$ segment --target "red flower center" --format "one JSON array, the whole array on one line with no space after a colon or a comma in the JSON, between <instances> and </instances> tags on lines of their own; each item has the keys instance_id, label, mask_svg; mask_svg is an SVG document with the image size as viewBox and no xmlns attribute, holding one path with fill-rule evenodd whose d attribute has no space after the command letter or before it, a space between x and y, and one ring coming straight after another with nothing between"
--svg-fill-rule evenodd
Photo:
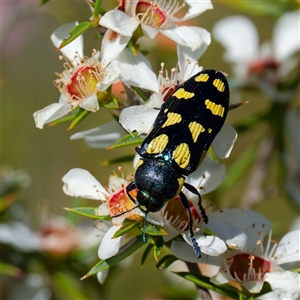
<instances>
[{"instance_id":1,"label":"red flower center","mask_svg":"<svg viewBox=\"0 0 300 300\"><path fill-rule=\"evenodd\" d=\"M250 254L245 253L241 253L227 259L227 264L230 265L229 269L232 277L242 280L256 280L263 279L266 273L270 271L271 263L269 260Z\"/></svg>"},{"instance_id":2,"label":"red flower center","mask_svg":"<svg viewBox=\"0 0 300 300\"><path fill-rule=\"evenodd\" d=\"M94 67L89 67L85 66L81 68L80 68L74 72L73 76L71 77L66 85L67 92L70 94L73 100L78 100L82 98L87 97L92 94L97 90L96 85L98 81L96 76L94 75L99 71Z\"/></svg>"},{"instance_id":3,"label":"red flower center","mask_svg":"<svg viewBox=\"0 0 300 300\"><path fill-rule=\"evenodd\" d=\"M140 22L146 24L155 28L159 28L166 20L167 18L166 14L163 10L162 11L158 5L150 2L143 1L139 1L139 2L136 6L136 15Z\"/></svg>"},{"instance_id":4,"label":"red flower center","mask_svg":"<svg viewBox=\"0 0 300 300\"><path fill-rule=\"evenodd\" d=\"M176 197L169 201L168 202L165 208L164 212L165 218L168 222L171 225L175 228L180 232L183 232L189 230L190 226L190 221L188 212L183 206L179 197ZM193 221L193 228L196 228L199 224L201 220L201 217L198 212L190 201L188 201Z\"/></svg>"}]
</instances>

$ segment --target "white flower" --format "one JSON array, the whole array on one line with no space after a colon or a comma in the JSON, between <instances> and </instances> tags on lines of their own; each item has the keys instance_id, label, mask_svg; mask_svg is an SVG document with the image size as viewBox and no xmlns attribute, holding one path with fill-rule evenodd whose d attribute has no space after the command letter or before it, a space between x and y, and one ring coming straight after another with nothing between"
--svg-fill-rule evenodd
<instances>
[{"instance_id":1,"label":"white flower","mask_svg":"<svg viewBox=\"0 0 300 300\"><path fill-rule=\"evenodd\" d=\"M118 140L127 133L120 125L117 121L113 120L109 122L97 127L81 132L79 132L71 136L70 139L72 140L84 138L85 141L88 146L92 148L106 148L110 146L116 141Z\"/></svg>"},{"instance_id":2,"label":"white flower","mask_svg":"<svg viewBox=\"0 0 300 300\"><path fill-rule=\"evenodd\" d=\"M99 24L109 29L104 37L106 41L105 53L103 53L103 58L108 59L121 53L131 38L136 33L140 38L141 34L136 32L139 25L141 26L142 34L147 37L152 39L159 32L173 40L178 44L189 48L194 51L201 47L203 42L195 27L183 26L177 26L174 22L181 22L196 17L208 9L212 9L211 1L196 1L186 0L181 4L177 1L151 1L145 0L141 1L129 0L124 3L123 12L120 7L118 9L107 12L100 20ZM185 15L181 18L175 17L176 13L187 4L188 9ZM110 38L112 31L118 34L117 37Z\"/></svg>"},{"instance_id":3,"label":"white flower","mask_svg":"<svg viewBox=\"0 0 300 300\"><path fill-rule=\"evenodd\" d=\"M167 202L163 209L156 213L148 213L148 221L161 226L169 234L163 237L165 241L169 241L178 235L181 234L186 243L186 248L190 248L191 252L193 245L190 238L189 228L190 230L189 217L187 211L182 204L179 197L177 197ZM209 255L216 256L222 254L226 249L225 243L219 238L215 236L204 236L203 231L204 227L210 227L204 224L203 216L198 204L199 200L198 196L183 187L182 191L185 195L188 201L191 210L194 235L202 253ZM221 183L225 175L225 165L219 165L218 162L211 160L208 155L197 170L188 176L185 182L195 187L201 195L207 194L217 188ZM211 206L206 206L203 210L208 211ZM194 258L197 259L196 255L192 254Z\"/></svg>"},{"instance_id":4,"label":"white flower","mask_svg":"<svg viewBox=\"0 0 300 300\"><path fill-rule=\"evenodd\" d=\"M121 72L116 61L111 61L104 64L98 60L99 56L99 52L94 51L91 58L83 56L83 37L81 35L61 50L63 54L61 58L67 60L64 65L65 69L54 82L61 94L58 103L54 103L34 113L34 117L37 128L43 128L44 124L49 123L65 115L78 105L86 110L94 112L99 109L99 105L97 95L98 92L106 90L111 84L116 83ZM75 22L62 25L53 32L51 39L55 47L58 48L63 40L74 26L79 23Z\"/></svg>"},{"instance_id":5,"label":"white flower","mask_svg":"<svg viewBox=\"0 0 300 300\"><path fill-rule=\"evenodd\" d=\"M269 71L268 77L272 76L271 80L281 80L295 66L295 62L292 58L292 54L300 49L299 36L299 29L300 11L293 11L284 14L279 18L274 28L272 43L265 43L259 48L259 39L257 31L253 23L247 18L243 16L234 16L228 17L218 22L213 29L213 36L226 48L225 59L229 62L234 64L234 70L238 79L245 82L251 82L254 74L260 75L264 72Z\"/></svg>"},{"instance_id":6,"label":"white flower","mask_svg":"<svg viewBox=\"0 0 300 300\"><path fill-rule=\"evenodd\" d=\"M204 255L200 262L220 266L219 273L210 280L217 284L223 284L232 281L238 282L252 293L259 293L265 281L269 282L274 292L281 299L297 299L300 293L299 288L299 274L284 270L279 266L284 264L299 261L299 230L292 231L285 235L278 245L270 245L275 242L271 240L271 235L270 233L266 249L263 245L263 240L270 230L270 224L269 220L254 211L238 209L223 209L211 215L209 219L208 228L217 236L226 242L229 249L222 255L214 258ZM176 256L184 260L191 261L189 254L181 243L173 241L171 249Z\"/></svg>"}]
</instances>

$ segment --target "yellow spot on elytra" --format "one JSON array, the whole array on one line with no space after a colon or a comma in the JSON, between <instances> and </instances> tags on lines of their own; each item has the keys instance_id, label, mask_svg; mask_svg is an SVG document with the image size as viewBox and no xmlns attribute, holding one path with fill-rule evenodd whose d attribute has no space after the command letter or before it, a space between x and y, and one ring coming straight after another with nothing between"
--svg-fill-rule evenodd
<instances>
[{"instance_id":1,"label":"yellow spot on elytra","mask_svg":"<svg viewBox=\"0 0 300 300\"><path fill-rule=\"evenodd\" d=\"M205 128L200 124L194 121L189 124L189 128L193 138L194 142L196 142L200 134L200 133L205 131Z\"/></svg>"},{"instance_id":2,"label":"yellow spot on elytra","mask_svg":"<svg viewBox=\"0 0 300 300\"><path fill-rule=\"evenodd\" d=\"M208 128L208 133L211 133L212 131L212 129L210 128Z\"/></svg>"},{"instance_id":3,"label":"yellow spot on elytra","mask_svg":"<svg viewBox=\"0 0 300 300\"><path fill-rule=\"evenodd\" d=\"M223 117L225 109L224 108L222 105L218 105L208 99L206 101L205 99L205 104L207 109L211 110L211 112L215 115L220 115L218 116Z\"/></svg>"},{"instance_id":4,"label":"yellow spot on elytra","mask_svg":"<svg viewBox=\"0 0 300 300\"><path fill-rule=\"evenodd\" d=\"M223 92L224 92L225 88L224 82L223 81L219 79L215 79L213 82L213 84L217 89L218 91Z\"/></svg>"},{"instance_id":5,"label":"yellow spot on elytra","mask_svg":"<svg viewBox=\"0 0 300 300\"><path fill-rule=\"evenodd\" d=\"M195 94L184 90L183 88L179 88L178 90L171 95L179 99L186 99L184 100L192 98L196 95Z\"/></svg>"},{"instance_id":6,"label":"yellow spot on elytra","mask_svg":"<svg viewBox=\"0 0 300 300\"><path fill-rule=\"evenodd\" d=\"M164 113L167 113L168 109L167 107L164 111Z\"/></svg>"},{"instance_id":7,"label":"yellow spot on elytra","mask_svg":"<svg viewBox=\"0 0 300 300\"><path fill-rule=\"evenodd\" d=\"M162 124L162 128L172 125L176 124L181 122L182 118L180 114L176 113L173 113L171 112L167 114L167 119L163 125Z\"/></svg>"},{"instance_id":8,"label":"yellow spot on elytra","mask_svg":"<svg viewBox=\"0 0 300 300\"><path fill-rule=\"evenodd\" d=\"M198 76L196 77L195 78L194 80L197 82L207 82L208 78L209 80L209 75L207 74L203 74L203 73Z\"/></svg>"},{"instance_id":9,"label":"yellow spot on elytra","mask_svg":"<svg viewBox=\"0 0 300 300\"><path fill-rule=\"evenodd\" d=\"M139 160L135 168L135 173L136 171L138 168L138 167L142 165L144 161L142 160L144 159L139 159Z\"/></svg>"},{"instance_id":10,"label":"yellow spot on elytra","mask_svg":"<svg viewBox=\"0 0 300 300\"><path fill-rule=\"evenodd\" d=\"M161 134L152 140L149 144L147 148L147 153L152 154L157 154L162 152L165 148L168 143L169 140L167 135L165 134Z\"/></svg>"},{"instance_id":11,"label":"yellow spot on elytra","mask_svg":"<svg viewBox=\"0 0 300 300\"><path fill-rule=\"evenodd\" d=\"M176 196L180 193L184 184L185 180L185 178L183 177L181 177L177 179L178 181L179 186L176 193Z\"/></svg>"},{"instance_id":12,"label":"yellow spot on elytra","mask_svg":"<svg viewBox=\"0 0 300 300\"><path fill-rule=\"evenodd\" d=\"M173 156L173 158L178 165L180 167L184 169L189 165L190 159L191 154L190 153L188 144L184 143L182 143L178 145L174 151Z\"/></svg>"}]
</instances>

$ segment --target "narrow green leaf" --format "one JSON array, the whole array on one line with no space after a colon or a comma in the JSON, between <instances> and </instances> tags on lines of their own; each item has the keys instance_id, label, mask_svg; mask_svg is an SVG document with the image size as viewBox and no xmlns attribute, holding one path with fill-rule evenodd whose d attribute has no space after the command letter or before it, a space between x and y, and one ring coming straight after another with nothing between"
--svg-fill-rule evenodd
<instances>
[{"instance_id":1,"label":"narrow green leaf","mask_svg":"<svg viewBox=\"0 0 300 300\"><path fill-rule=\"evenodd\" d=\"M130 241L120 249L119 253L115 256L105 260L101 260L81 279L85 279L97 273L105 270L115 265L126 258L132 254L145 244L143 241L142 235L136 237Z\"/></svg>"},{"instance_id":2,"label":"narrow green leaf","mask_svg":"<svg viewBox=\"0 0 300 300\"><path fill-rule=\"evenodd\" d=\"M156 269L157 268L160 270L165 270L174 262L178 260L178 258L174 257L176 256L170 254L165 256L161 259L160 259L156 265Z\"/></svg>"},{"instance_id":3,"label":"narrow green leaf","mask_svg":"<svg viewBox=\"0 0 300 300\"><path fill-rule=\"evenodd\" d=\"M102 164L104 166L108 166L112 164L118 164L126 162L132 162L134 158L134 155L129 155L127 156L126 156L110 160L103 161Z\"/></svg>"},{"instance_id":4,"label":"narrow green leaf","mask_svg":"<svg viewBox=\"0 0 300 300\"><path fill-rule=\"evenodd\" d=\"M90 298L82 291L81 290L80 286L78 283L78 279L73 277L69 272L69 274L64 271L65 272L55 272L52 276L52 282L54 286L55 292L56 290L59 294L58 300L59 299L74 299L87 300Z\"/></svg>"},{"instance_id":5,"label":"narrow green leaf","mask_svg":"<svg viewBox=\"0 0 300 300\"><path fill-rule=\"evenodd\" d=\"M68 130L71 130L72 129L87 117L91 112L91 111L84 110L80 112L77 116L72 122L70 126L69 125Z\"/></svg>"},{"instance_id":6,"label":"narrow green leaf","mask_svg":"<svg viewBox=\"0 0 300 300\"><path fill-rule=\"evenodd\" d=\"M79 207L75 208L63 208L66 210L70 212L73 212L80 215L91 218L99 220L111 220L111 216L107 215L102 215L104 216L97 215L97 208L93 207Z\"/></svg>"},{"instance_id":7,"label":"narrow green leaf","mask_svg":"<svg viewBox=\"0 0 300 300\"><path fill-rule=\"evenodd\" d=\"M279 17L281 16L284 10L282 5L278 5L278 1L277 4L275 0L268 2L267 0L266 2L260 1L256 1L254 5L252 1L224 1L221 3L235 8L236 9L249 13L256 15L266 16Z\"/></svg>"},{"instance_id":8,"label":"narrow green leaf","mask_svg":"<svg viewBox=\"0 0 300 300\"><path fill-rule=\"evenodd\" d=\"M69 33L69 37L68 39L64 39L60 45L57 50L59 50L61 49L70 43L74 40L81 35L90 28L93 27L93 23L89 22L82 22L74 27Z\"/></svg>"},{"instance_id":9,"label":"narrow green leaf","mask_svg":"<svg viewBox=\"0 0 300 300\"><path fill-rule=\"evenodd\" d=\"M141 266L143 266L149 254L153 247L153 244L149 244L146 248L142 256L141 261Z\"/></svg>"},{"instance_id":10,"label":"narrow green leaf","mask_svg":"<svg viewBox=\"0 0 300 300\"><path fill-rule=\"evenodd\" d=\"M143 141L144 140L140 137L139 136L137 132L133 132L135 133L129 134L121 138L112 145L108 147L109 150L113 149L127 146L137 144L141 144Z\"/></svg>"},{"instance_id":11,"label":"narrow green leaf","mask_svg":"<svg viewBox=\"0 0 300 300\"><path fill-rule=\"evenodd\" d=\"M228 297L232 299L239 299L239 292L236 288L236 292L233 291L231 286L227 284L220 285L218 286L210 282L210 278L202 275L196 275L186 272L172 272L175 274L201 287L205 288L209 290L212 290L220 294ZM231 288L227 288L227 287L227 286Z\"/></svg>"},{"instance_id":12,"label":"narrow green leaf","mask_svg":"<svg viewBox=\"0 0 300 300\"><path fill-rule=\"evenodd\" d=\"M162 250L164 245L164 239L163 241L162 237L159 237L156 241L154 246L154 250L153 252L155 261L158 262L159 260L158 258L161 253Z\"/></svg>"},{"instance_id":13,"label":"narrow green leaf","mask_svg":"<svg viewBox=\"0 0 300 300\"><path fill-rule=\"evenodd\" d=\"M130 231L134 228L138 226L139 224L140 226L140 223L135 221L125 220L122 225L120 229L116 231L116 232L113 236L112 238L116 238L121 236Z\"/></svg>"},{"instance_id":14,"label":"narrow green leaf","mask_svg":"<svg viewBox=\"0 0 300 300\"><path fill-rule=\"evenodd\" d=\"M112 100L114 101L108 102L110 103L104 105L104 107L111 109L119 109L119 104L116 98L112 96Z\"/></svg>"},{"instance_id":15,"label":"narrow green leaf","mask_svg":"<svg viewBox=\"0 0 300 300\"><path fill-rule=\"evenodd\" d=\"M81 107L77 106L69 113L65 116L58 119L49 123L48 126L52 126L69 121L70 121L76 118L78 114L82 111L84 111Z\"/></svg>"},{"instance_id":16,"label":"narrow green leaf","mask_svg":"<svg viewBox=\"0 0 300 300\"><path fill-rule=\"evenodd\" d=\"M13 277L15 278L19 278L23 275L23 271L19 268L15 266L1 262L0 263L0 274Z\"/></svg>"},{"instance_id":17,"label":"narrow green leaf","mask_svg":"<svg viewBox=\"0 0 300 300\"><path fill-rule=\"evenodd\" d=\"M167 235L167 232L160 226L159 226L152 224L148 223L148 224L145 229L143 228L141 228L141 231L146 233L147 235L158 236L163 236Z\"/></svg>"},{"instance_id":18,"label":"narrow green leaf","mask_svg":"<svg viewBox=\"0 0 300 300\"><path fill-rule=\"evenodd\" d=\"M49 0L41 0L40 4L38 5L41 6L42 6L47 3L51 1Z\"/></svg>"}]
</instances>

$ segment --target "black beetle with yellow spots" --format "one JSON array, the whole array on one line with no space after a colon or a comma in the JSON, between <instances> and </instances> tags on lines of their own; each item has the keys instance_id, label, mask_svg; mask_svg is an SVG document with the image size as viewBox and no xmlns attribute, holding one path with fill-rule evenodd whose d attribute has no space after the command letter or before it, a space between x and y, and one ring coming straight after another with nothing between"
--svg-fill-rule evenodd
<instances>
[{"instance_id":1,"label":"black beetle with yellow spots","mask_svg":"<svg viewBox=\"0 0 300 300\"><path fill-rule=\"evenodd\" d=\"M196 74L180 86L164 103L153 125L141 146L136 148L137 153L141 156L135 171L135 180L128 185L126 190L129 197L145 214L145 220L149 212L156 212L162 209L166 202L179 195L182 204L188 212L190 221L189 230L195 253L201 258L201 251L194 237L192 226L192 217L187 199L182 190L183 186L199 197L199 205L203 219L207 223L208 219L201 204L201 197L196 188L185 182L186 177L197 169L205 157L211 144L223 125L227 115L229 104L229 88L225 76L220 72L213 70L206 70ZM135 200L129 193L137 188L137 195Z\"/></svg>"}]
</instances>

